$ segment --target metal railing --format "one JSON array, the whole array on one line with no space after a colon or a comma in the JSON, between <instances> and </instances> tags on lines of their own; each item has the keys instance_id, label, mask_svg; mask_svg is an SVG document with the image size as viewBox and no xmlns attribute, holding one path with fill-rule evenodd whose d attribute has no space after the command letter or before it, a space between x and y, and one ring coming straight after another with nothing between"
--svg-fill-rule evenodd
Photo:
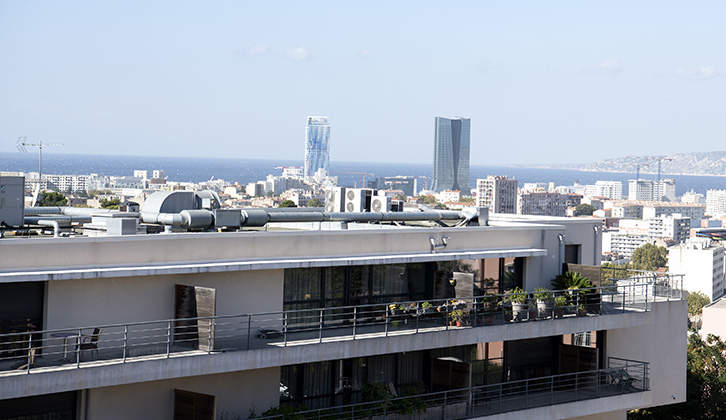
<instances>
[{"instance_id":1,"label":"metal railing","mask_svg":"<svg viewBox=\"0 0 726 420\"><path fill-rule=\"evenodd\" d=\"M605 397L645 391L649 390L649 363L616 358L609 358L608 368L542 377L419 395L312 410L289 410L289 414L256 417L257 420L338 420L383 417L389 416L404 419L406 414L416 414L410 419L425 420L451 420L469 418Z\"/></svg>"},{"instance_id":2,"label":"metal railing","mask_svg":"<svg viewBox=\"0 0 726 420\"><path fill-rule=\"evenodd\" d=\"M568 290L548 292L552 298L537 302L534 293L488 295L455 299L371 304L367 305L179 319L172 319L0 334L0 371L38 369L71 364L76 367L99 360L109 363L125 363L129 357L149 356L169 358L172 353L195 352L237 351L348 340L355 340L523 322L553 322L560 318L585 317L636 311L650 311L655 300L680 299L683 295L673 287L682 283L682 276L676 279L672 276L621 281L616 285L577 291ZM94 338L96 329L100 333Z\"/></svg>"}]
</instances>

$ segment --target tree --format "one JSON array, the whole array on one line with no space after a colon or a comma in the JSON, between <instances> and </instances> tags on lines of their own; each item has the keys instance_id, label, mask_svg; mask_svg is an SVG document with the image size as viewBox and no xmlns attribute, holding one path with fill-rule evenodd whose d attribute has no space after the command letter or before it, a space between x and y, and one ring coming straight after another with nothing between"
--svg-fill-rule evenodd
<instances>
[{"instance_id":1,"label":"tree","mask_svg":"<svg viewBox=\"0 0 726 420\"><path fill-rule=\"evenodd\" d=\"M659 267L665 267L667 263L667 249L664 247L660 247L647 243L636 249L633 254L631 261L632 268L638 270L656 271Z\"/></svg>"},{"instance_id":2,"label":"tree","mask_svg":"<svg viewBox=\"0 0 726 420\"><path fill-rule=\"evenodd\" d=\"M121 200L117 198L115 199L106 200L108 199L102 199L100 200L100 204L101 208L108 209L119 209L120 201Z\"/></svg>"},{"instance_id":3,"label":"tree","mask_svg":"<svg viewBox=\"0 0 726 420\"><path fill-rule=\"evenodd\" d=\"M38 201L38 205L44 207L66 206L68 202L66 197L61 193L53 191L47 191L42 193L42 198Z\"/></svg>"},{"instance_id":4,"label":"tree","mask_svg":"<svg viewBox=\"0 0 726 420\"><path fill-rule=\"evenodd\" d=\"M459 202L464 203L475 203L475 199L471 197L461 197L459 200Z\"/></svg>"},{"instance_id":5,"label":"tree","mask_svg":"<svg viewBox=\"0 0 726 420\"><path fill-rule=\"evenodd\" d=\"M723 403L726 399L726 344L717 337L710 334L703 341L698 333L689 335L687 355L687 401L679 404L661 406L637 410L630 412L627 418L637 420L659 420L722 419L726 417L726 407Z\"/></svg>"},{"instance_id":6,"label":"tree","mask_svg":"<svg viewBox=\"0 0 726 420\"><path fill-rule=\"evenodd\" d=\"M313 198L308 201L308 207L324 207L324 203L320 199L316 198Z\"/></svg>"},{"instance_id":7,"label":"tree","mask_svg":"<svg viewBox=\"0 0 726 420\"><path fill-rule=\"evenodd\" d=\"M406 201L407 201L407 197L406 196L402 194L398 194L395 199L397 200Z\"/></svg>"},{"instance_id":8,"label":"tree","mask_svg":"<svg viewBox=\"0 0 726 420\"><path fill-rule=\"evenodd\" d=\"M688 308L688 313L689 317L701 314L703 307L710 303L710 298L702 292L698 291L696 292L691 292L687 294Z\"/></svg>"},{"instance_id":9,"label":"tree","mask_svg":"<svg viewBox=\"0 0 726 420\"><path fill-rule=\"evenodd\" d=\"M425 204L435 204L437 201L435 197L431 195L427 195L423 197L424 203Z\"/></svg>"},{"instance_id":10,"label":"tree","mask_svg":"<svg viewBox=\"0 0 726 420\"><path fill-rule=\"evenodd\" d=\"M592 215L595 209L592 205L586 203L582 203L576 206L576 214L579 215Z\"/></svg>"},{"instance_id":11,"label":"tree","mask_svg":"<svg viewBox=\"0 0 726 420\"><path fill-rule=\"evenodd\" d=\"M283 208L288 208L297 207L297 205L291 200L283 200L278 207Z\"/></svg>"}]
</instances>

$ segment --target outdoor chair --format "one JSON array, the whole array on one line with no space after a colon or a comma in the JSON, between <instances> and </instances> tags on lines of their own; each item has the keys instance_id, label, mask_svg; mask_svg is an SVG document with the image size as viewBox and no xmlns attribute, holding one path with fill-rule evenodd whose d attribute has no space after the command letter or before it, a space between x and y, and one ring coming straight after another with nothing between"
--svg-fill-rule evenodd
<instances>
[{"instance_id":1,"label":"outdoor chair","mask_svg":"<svg viewBox=\"0 0 726 420\"><path fill-rule=\"evenodd\" d=\"M99 358L98 349L98 343L100 336L101 328L94 328L93 334L89 335L83 336L83 339L79 347L79 349L81 352L80 358L83 359L83 352L87 351L95 352L97 360Z\"/></svg>"}]
</instances>

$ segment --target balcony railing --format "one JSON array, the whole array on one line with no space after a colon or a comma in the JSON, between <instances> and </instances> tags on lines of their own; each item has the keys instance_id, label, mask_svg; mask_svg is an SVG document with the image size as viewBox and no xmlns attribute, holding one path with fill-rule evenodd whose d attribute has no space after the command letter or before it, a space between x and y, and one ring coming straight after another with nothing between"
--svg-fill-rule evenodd
<instances>
[{"instance_id":1,"label":"balcony railing","mask_svg":"<svg viewBox=\"0 0 726 420\"><path fill-rule=\"evenodd\" d=\"M162 320L13 333L0 335L0 371L23 370L28 372L60 366L77 368L101 360L105 363L125 363L128 359L141 356L167 358L173 354L227 351L238 351L374 338L527 322L555 322L559 319L597 316L620 313L650 311L654 301L681 299L682 276L644 277L620 281L615 285L577 291L567 290L550 292L551 299L536 301L532 292L516 294L490 295L435 301L416 301L263 313Z\"/></svg>"},{"instance_id":2,"label":"balcony railing","mask_svg":"<svg viewBox=\"0 0 726 420\"><path fill-rule=\"evenodd\" d=\"M649 390L649 363L609 357L607 368L596 370L548 376L434 393L417 395L329 408L302 411L288 410L289 414L260 417L256 420L352 420L366 418L374 419L419 420L451 420L485 416L508 412L639 392Z\"/></svg>"}]
</instances>

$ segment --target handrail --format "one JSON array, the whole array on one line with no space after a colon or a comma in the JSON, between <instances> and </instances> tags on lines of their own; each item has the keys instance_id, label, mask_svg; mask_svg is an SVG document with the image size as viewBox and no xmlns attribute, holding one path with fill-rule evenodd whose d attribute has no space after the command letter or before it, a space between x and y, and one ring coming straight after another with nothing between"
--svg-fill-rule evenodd
<instances>
[{"instance_id":1,"label":"handrail","mask_svg":"<svg viewBox=\"0 0 726 420\"><path fill-rule=\"evenodd\" d=\"M610 367L601 369L526 379L438 392L399 397L383 400L309 410L292 410L288 415L290 419L298 420L319 419L319 420L372 418L378 416L415 410L422 414L417 417L424 420L429 413L438 420L468 418L597 398L649 390L649 363L623 359L619 359L627 362L628 370ZM287 420L285 414L256 417L256 420ZM436 410L436 407L450 407L461 405L459 410ZM618 380L627 374L630 379L624 381Z\"/></svg>"},{"instance_id":2,"label":"handrail","mask_svg":"<svg viewBox=\"0 0 726 420\"><path fill-rule=\"evenodd\" d=\"M652 310L652 303L660 299L672 299L670 285L665 286L667 297L656 288L656 284L645 280L641 282L619 283L611 286L587 288L585 294L562 290L549 292L553 296L563 296L567 306L557 308L551 303L537 304L533 296L535 292L483 295L454 299L368 304L364 305L186 318L168 319L19 332L0 335L0 371L12 369L11 361L26 360L28 372L36 366L36 355L41 362L38 367L72 362L80 368L86 349L78 344L97 327L102 330L101 338L91 355L104 360L117 360L122 363L137 355L156 355L170 357L170 354L193 350L202 350L208 353L223 350L247 350L268 347L270 343L285 347L296 341L320 343L344 336L354 340L404 334L412 334L522 322L550 322L563 318ZM60 357L59 363L50 363L53 356ZM424 308L426 302L433 303L430 309ZM39 353L31 350L36 347L42 349ZM521 300L525 300L524 306L516 304Z\"/></svg>"}]
</instances>

